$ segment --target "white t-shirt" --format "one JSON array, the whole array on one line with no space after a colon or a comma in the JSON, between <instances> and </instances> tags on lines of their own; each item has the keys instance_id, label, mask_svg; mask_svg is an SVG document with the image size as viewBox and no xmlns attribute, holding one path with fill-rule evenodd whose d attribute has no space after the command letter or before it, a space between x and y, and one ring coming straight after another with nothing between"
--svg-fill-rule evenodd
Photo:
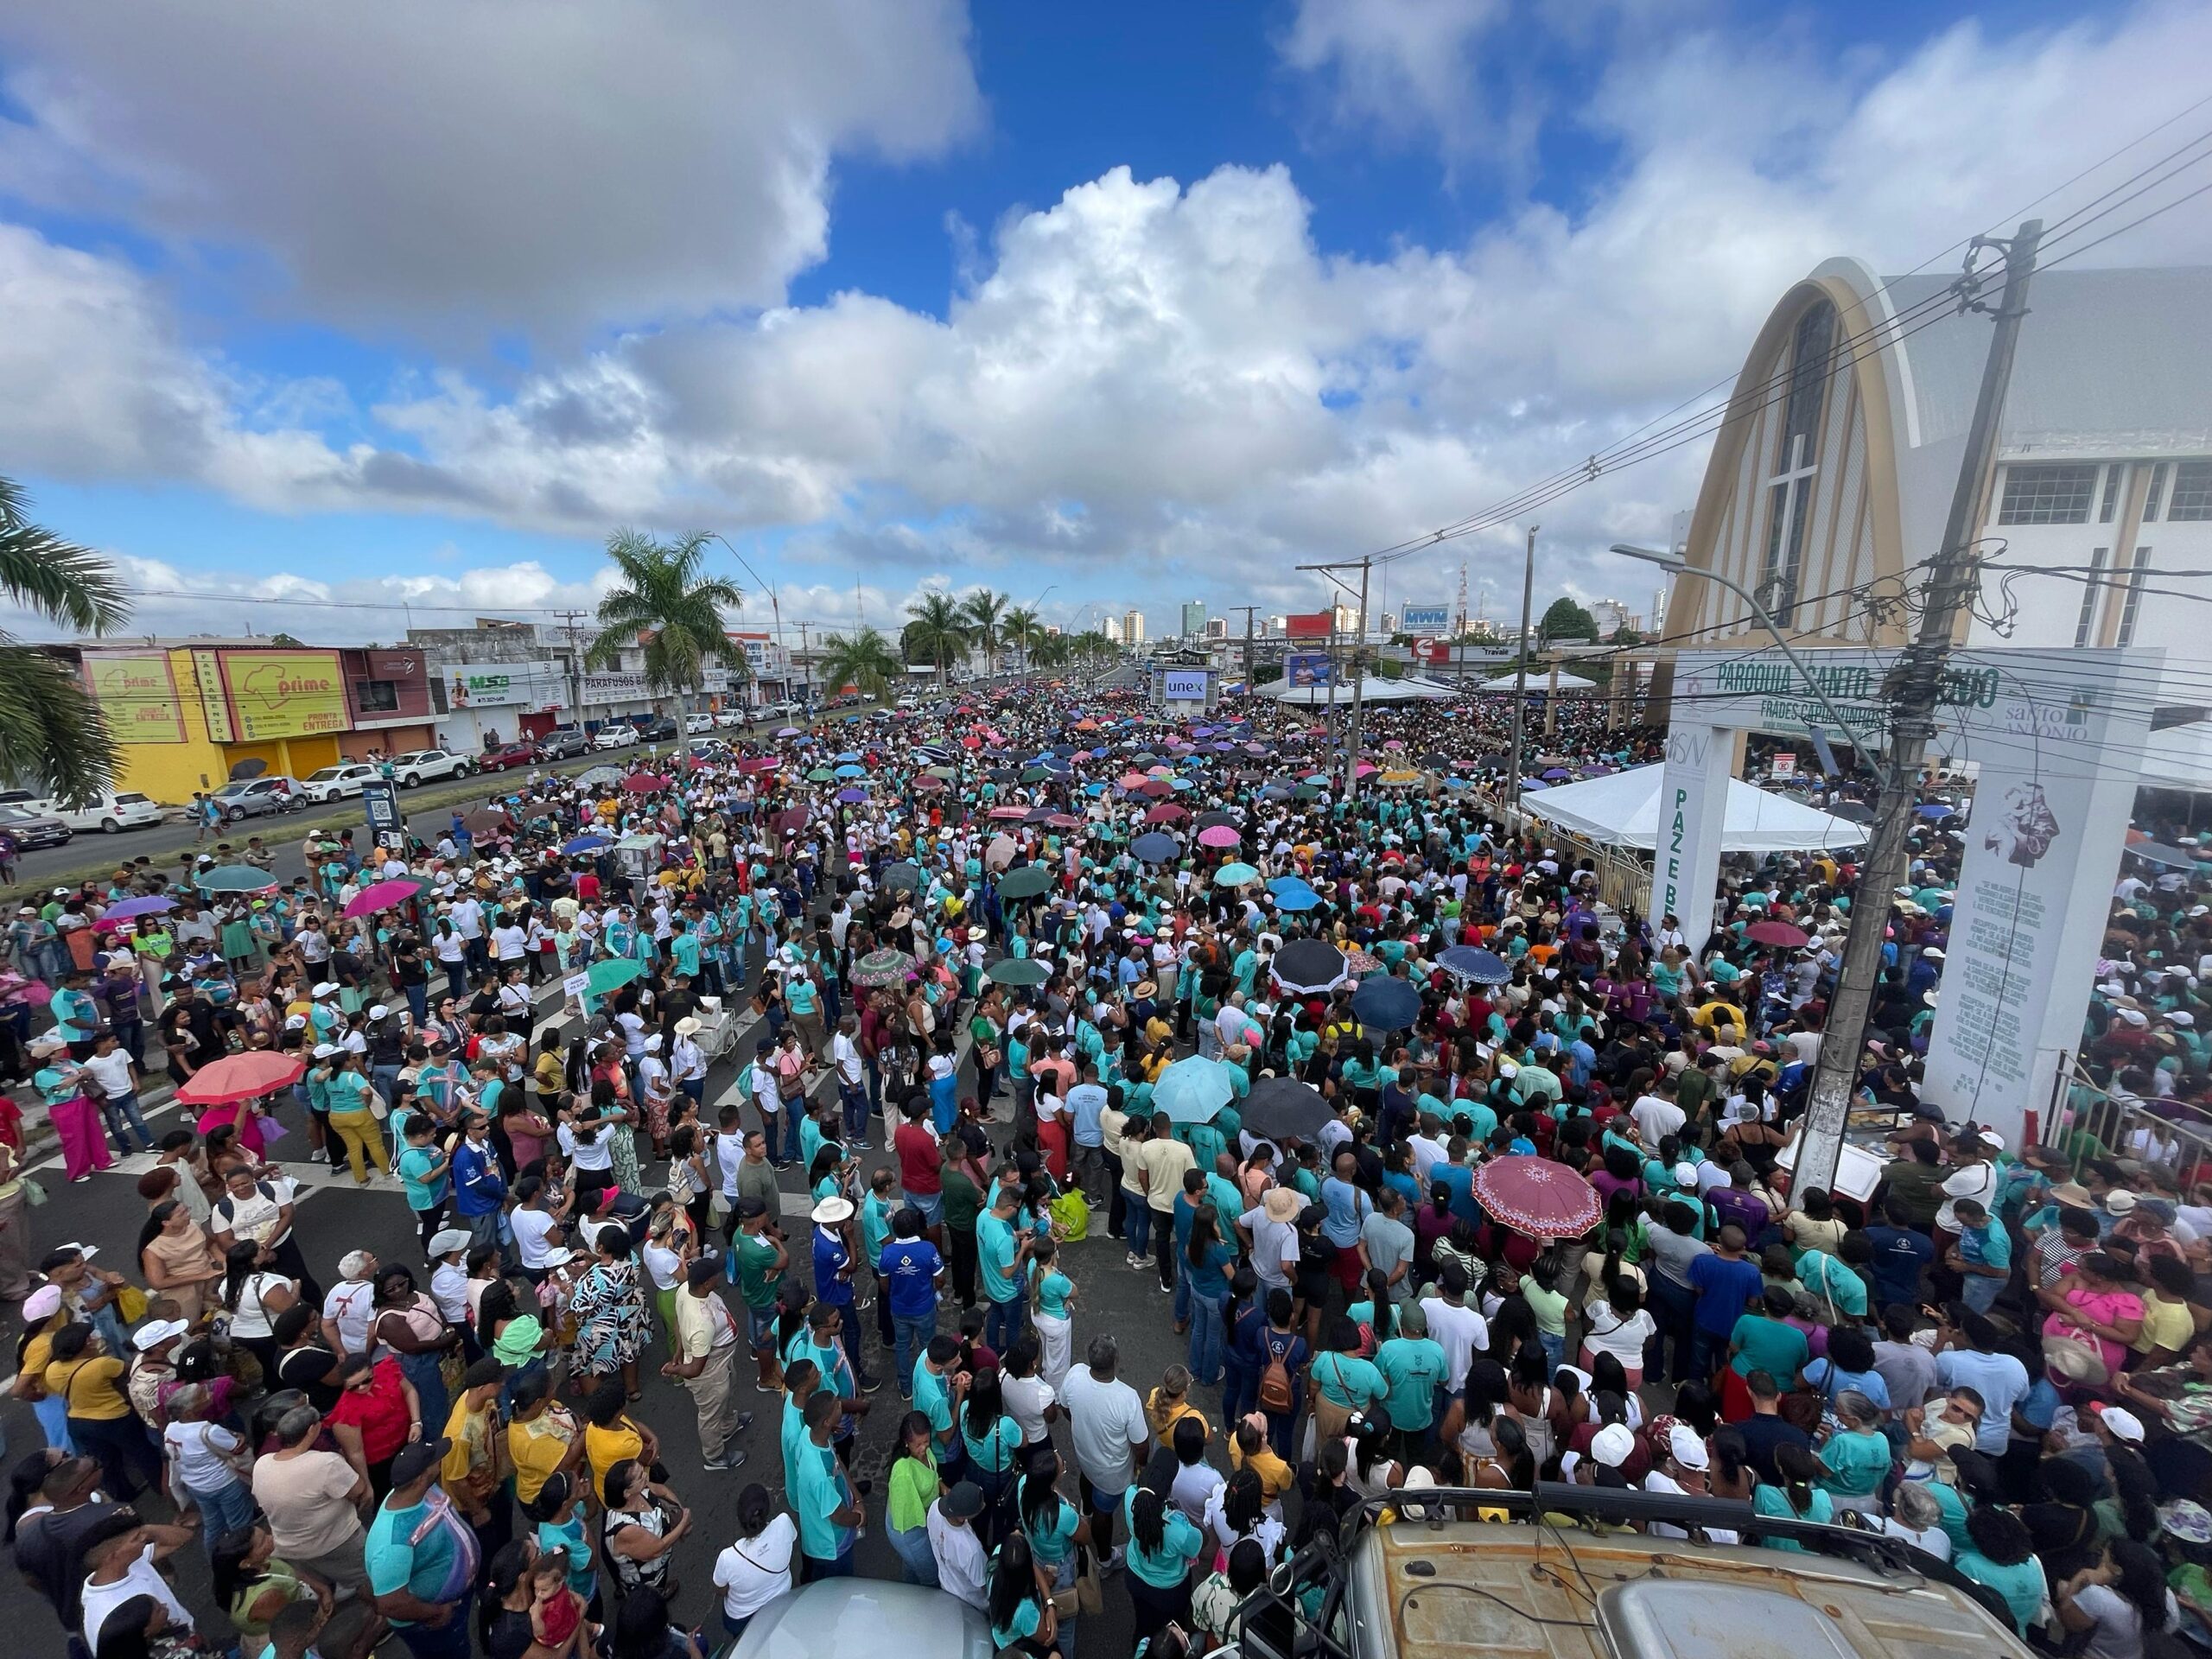
<instances>
[{"instance_id":1,"label":"white t-shirt","mask_svg":"<svg viewBox=\"0 0 2212 1659\"><path fill-rule=\"evenodd\" d=\"M1137 1391L1118 1378L1103 1382L1094 1377L1087 1363L1073 1365L1060 1386L1060 1397L1069 1414L1080 1471L1099 1491L1112 1493L1125 1490L1135 1476L1135 1450L1149 1444L1150 1432Z\"/></svg>"},{"instance_id":2,"label":"white t-shirt","mask_svg":"<svg viewBox=\"0 0 2212 1659\"><path fill-rule=\"evenodd\" d=\"M170 1422L163 1431L164 1446L185 1485L196 1491L214 1492L238 1483L239 1478L234 1466L225 1460L225 1453L235 1458L244 1448L242 1438L218 1424L206 1421Z\"/></svg>"},{"instance_id":3,"label":"white t-shirt","mask_svg":"<svg viewBox=\"0 0 2212 1659\"><path fill-rule=\"evenodd\" d=\"M367 1352L372 1344L368 1335L373 1311L373 1287L366 1281L340 1281L327 1293L321 1316L337 1325L343 1351L347 1354Z\"/></svg>"},{"instance_id":4,"label":"white t-shirt","mask_svg":"<svg viewBox=\"0 0 2212 1659\"><path fill-rule=\"evenodd\" d=\"M548 1236L559 1224L550 1212L518 1206L511 1213L510 1220L516 1239L519 1259L524 1268L536 1269L544 1268L550 1247L547 1242Z\"/></svg>"},{"instance_id":5,"label":"white t-shirt","mask_svg":"<svg viewBox=\"0 0 2212 1659\"><path fill-rule=\"evenodd\" d=\"M714 1571L713 1582L724 1592L724 1615L732 1619L747 1618L777 1597L789 1592L792 1587L791 1561L798 1539L796 1524L789 1513L779 1512L757 1537L739 1540L719 1552Z\"/></svg>"},{"instance_id":6,"label":"white t-shirt","mask_svg":"<svg viewBox=\"0 0 2212 1659\"><path fill-rule=\"evenodd\" d=\"M1049 1437L1044 1414L1058 1399L1051 1384L1035 1374L1024 1378L1001 1374L1001 1402L1021 1427L1024 1446L1041 1443Z\"/></svg>"},{"instance_id":7,"label":"white t-shirt","mask_svg":"<svg viewBox=\"0 0 2212 1659\"><path fill-rule=\"evenodd\" d=\"M1426 1315L1430 1336L1444 1349L1447 1363L1447 1385L1455 1394L1463 1388L1473 1354L1487 1350L1487 1322L1480 1313L1436 1295L1424 1297L1420 1304Z\"/></svg>"},{"instance_id":8,"label":"white t-shirt","mask_svg":"<svg viewBox=\"0 0 2212 1659\"><path fill-rule=\"evenodd\" d=\"M231 1311L230 1330L232 1336L258 1339L273 1336L270 1322L272 1316L264 1305L264 1298L275 1288L296 1289L290 1279L275 1272L256 1272L240 1287L237 1306Z\"/></svg>"},{"instance_id":9,"label":"white t-shirt","mask_svg":"<svg viewBox=\"0 0 2212 1659\"><path fill-rule=\"evenodd\" d=\"M578 1137L573 1126L564 1123L558 1128L556 1139L561 1148L576 1170L603 1172L611 1171L611 1128L603 1125L588 1140Z\"/></svg>"},{"instance_id":10,"label":"white t-shirt","mask_svg":"<svg viewBox=\"0 0 2212 1659\"><path fill-rule=\"evenodd\" d=\"M1645 1095L1638 1098L1630 1110L1645 1147L1656 1150L1661 1139L1666 1135L1678 1133L1687 1121L1685 1113L1678 1104L1656 1095Z\"/></svg>"},{"instance_id":11,"label":"white t-shirt","mask_svg":"<svg viewBox=\"0 0 2212 1659\"><path fill-rule=\"evenodd\" d=\"M1223 1474L1203 1459L1195 1464L1179 1466L1171 1488L1170 1499L1195 1523L1203 1522L1217 1492L1226 1484Z\"/></svg>"},{"instance_id":12,"label":"white t-shirt","mask_svg":"<svg viewBox=\"0 0 2212 1659\"><path fill-rule=\"evenodd\" d=\"M126 1051L118 1048L105 1055L95 1055L80 1063L80 1069L85 1074L96 1081L104 1097L113 1099L135 1093L135 1086L130 1075L131 1058Z\"/></svg>"},{"instance_id":13,"label":"white t-shirt","mask_svg":"<svg viewBox=\"0 0 2212 1659\"><path fill-rule=\"evenodd\" d=\"M117 1607L139 1596L149 1597L164 1605L172 1628L188 1632L194 1629L193 1618L153 1562L155 1546L149 1542L119 1580L105 1586L86 1581L81 1593L82 1633L87 1646L96 1651L106 1618Z\"/></svg>"},{"instance_id":14,"label":"white t-shirt","mask_svg":"<svg viewBox=\"0 0 2212 1659\"><path fill-rule=\"evenodd\" d=\"M1297 1227L1294 1222L1278 1222L1269 1219L1262 1207L1248 1211L1239 1220L1253 1236L1252 1259L1255 1274L1261 1286L1267 1287L1287 1287L1300 1256Z\"/></svg>"}]
</instances>

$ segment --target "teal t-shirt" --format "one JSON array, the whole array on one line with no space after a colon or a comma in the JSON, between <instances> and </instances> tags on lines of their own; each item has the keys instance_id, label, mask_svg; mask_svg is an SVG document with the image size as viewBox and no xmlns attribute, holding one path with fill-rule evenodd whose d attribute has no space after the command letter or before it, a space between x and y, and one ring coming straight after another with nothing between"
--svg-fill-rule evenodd
<instances>
[{"instance_id":1,"label":"teal t-shirt","mask_svg":"<svg viewBox=\"0 0 2212 1659\"><path fill-rule=\"evenodd\" d=\"M1830 1494L1816 1486L1812 1489L1809 1508L1801 1516L1791 1506L1785 1492L1782 1487L1762 1483L1754 1492L1754 1512L1782 1519L1824 1523L1833 1521L1834 1507ZM1764 1540L1766 1548L1802 1553L1804 1546L1793 1540L1770 1538Z\"/></svg>"},{"instance_id":2,"label":"teal t-shirt","mask_svg":"<svg viewBox=\"0 0 2212 1659\"><path fill-rule=\"evenodd\" d=\"M675 937L671 944L671 953L678 973L696 978L699 975L702 952L701 940L689 931Z\"/></svg>"},{"instance_id":3,"label":"teal t-shirt","mask_svg":"<svg viewBox=\"0 0 2212 1659\"><path fill-rule=\"evenodd\" d=\"M1014 1265L1018 1243L1013 1225L987 1210L978 1216L976 1224L977 1249L982 1284L987 1298L996 1304L1014 1301L1020 1293L1021 1286Z\"/></svg>"},{"instance_id":4,"label":"teal t-shirt","mask_svg":"<svg viewBox=\"0 0 2212 1659\"><path fill-rule=\"evenodd\" d=\"M1071 1281L1056 1269L1044 1277L1038 1284L1039 1311L1052 1317L1065 1318L1067 1313L1067 1299L1075 1288Z\"/></svg>"},{"instance_id":5,"label":"teal t-shirt","mask_svg":"<svg viewBox=\"0 0 2212 1659\"><path fill-rule=\"evenodd\" d=\"M1351 1410L1361 1410L1384 1395L1388 1389L1381 1373L1371 1361L1341 1352L1325 1352L1315 1357L1311 1372L1322 1395L1335 1405Z\"/></svg>"},{"instance_id":6,"label":"teal t-shirt","mask_svg":"<svg viewBox=\"0 0 2212 1659\"><path fill-rule=\"evenodd\" d=\"M815 1445L810 1435L798 1449L795 1461L796 1486L791 1499L798 1516L803 1554L815 1560L834 1561L851 1549L855 1532L831 1519L834 1512L850 1504L849 1492L834 1448Z\"/></svg>"},{"instance_id":7,"label":"teal t-shirt","mask_svg":"<svg viewBox=\"0 0 2212 1659\"><path fill-rule=\"evenodd\" d=\"M448 1174L442 1168L435 1179L425 1179L432 1167L439 1163L439 1155L434 1148L410 1146L400 1154L395 1166L403 1181L406 1200L411 1210L428 1211L443 1200L449 1185Z\"/></svg>"},{"instance_id":8,"label":"teal t-shirt","mask_svg":"<svg viewBox=\"0 0 2212 1659\"><path fill-rule=\"evenodd\" d=\"M386 1505L380 1508L367 1531L364 1545L365 1564L373 1592L382 1596L404 1589L426 1603L448 1599L458 1592L452 1582L460 1564L460 1522L423 1526L432 1517L428 1502L396 1510ZM401 1628L410 1627L415 1621L395 1618L391 1622Z\"/></svg>"},{"instance_id":9,"label":"teal t-shirt","mask_svg":"<svg viewBox=\"0 0 2212 1659\"><path fill-rule=\"evenodd\" d=\"M819 992L811 981L794 978L787 982L785 993L787 1009L793 1016L812 1016L819 1007Z\"/></svg>"},{"instance_id":10,"label":"teal t-shirt","mask_svg":"<svg viewBox=\"0 0 2212 1659\"><path fill-rule=\"evenodd\" d=\"M1142 1550L1131 1530L1124 1558L1130 1572L1139 1580L1155 1589L1171 1589L1183 1583L1191 1563L1205 1548L1205 1538L1196 1525L1179 1509L1171 1504L1166 1507L1160 1549L1155 1554ZM1134 1497L1140 1488L1132 1484L1123 1499L1123 1521L1126 1532L1133 1513Z\"/></svg>"},{"instance_id":11,"label":"teal t-shirt","mask_svg":"<svg viewBox=\"0 0 2212 1659\"><path fill-rule=\"evenodd\" d=\"M972 1433L965 1410L962 1414L961 1440L970 1463L988 1473L1001 1474L1011 1469L1021 1443L1021 1432L1019 1423L1009 1414L1001 1414L986 1436L979 1439Z\"/></svg>"},{"instance_id":12,"label":"teal t-shirt","mask_svg":"<svg viewBox=\"0 0 2212 1659\"><path fill-rule=\"evenodd\" d=\"M1878 1433L1834 1433L1818 1454L1826 1473L1821 1485L1832 1494L1865 1496L1878 1491L1890 1469L1892 1452L1887 1438Z\"/></svg>"},{"instance_id":13,"label":"teal t-shirt","mask_svg":"<svg viewBox=\"0 0 2212 1659\"><path fill-rule=\"evenodd\" d=\"M947 1377L930 1370L925 1357L917 1358L911 1383L913 1409L928 1418L941 1450L949 1449L953 1422L950 1396Z\"/></svg>"},{"instance_id":14,"label":"teal t-shirt","mask_svg":"<svg viewBox=\"0 0 2212 1659\"><path fill-rule=\"evenodd\" d=\"M1039 1563L1053 1567L1063 1561L1072 1548L1079 1518L1074 1506L1064 1497L1058 1498L1058 1511L1049 1529L1034 1527L1026 1512L1022 1518L1022 1529L1030 1543L1033 1554Z\"/></svg>"},{"instance_id":15,"label":"teal t-shirt","mask_svg":"<svg viewBox=\"0 0 2212 1659\"><path fill-rule=\"evenodd\" d=\"M1442 1346L1431 1338L1394 1337L1379 1345L1374 1363L1387 1389L1386 1410L1393 1427L1402 1431L1425 1429L1433 1420L1436 1389L1442 1384L1447 1372L1447 1358Z\"/></svg>"},{"instance_id":16,"label":"teal t-shirt","mask_svg":"<svg viewBox=\"0 0 2212 1659\"><path fill-rule=\"evenodd\" d=\"M1753 1370L1765 1370L1785 1389L1809 1358L1809 1345L1804 1334L1791 1325L1748 1313L1739 1317L1732 1332L1732 1340L1738 1351L1731 1363L1737 1376L1748 1377Z\"/></svg>"}]
</instances>

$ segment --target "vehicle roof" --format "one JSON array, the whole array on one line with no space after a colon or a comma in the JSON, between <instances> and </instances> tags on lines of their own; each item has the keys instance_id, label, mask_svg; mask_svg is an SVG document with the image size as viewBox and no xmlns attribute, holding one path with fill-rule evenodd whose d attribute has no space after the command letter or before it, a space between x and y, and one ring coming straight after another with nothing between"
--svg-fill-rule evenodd
<instances>
[{"instance_id":1,"label":"vehicle roof","mask_svg":"<svg viewBox=\"0 0 2212 1659\"><path fill-rule=\"evenodd\" d=\"M754 1616L734 1651L747 1659L822 1659L822 1656L863 1654L893 1645L900 1659L988 1659L994 1650L987 1625L978 1611L932 1588L855 1578L820 1580L772 1602Z\"/></svg>"},{"instance_id":2,"label":"vehicle roof","mask_svg":"<svg viewBox=\"0 0 2212 1659\"><path fill-rule=\"evenodd\" d=\"M1749 1547L1702 1545L1669 1538L1471 1522L1377 1527L1367 1534L1355 1567L1363 1605L1389 1611L1355 1635L1358 1654L1406 1659L1931 1659L2026 1656L2029 1650L1961 1590L1936 1580L1813 1554Z\"/></svg>"}]
</instances>

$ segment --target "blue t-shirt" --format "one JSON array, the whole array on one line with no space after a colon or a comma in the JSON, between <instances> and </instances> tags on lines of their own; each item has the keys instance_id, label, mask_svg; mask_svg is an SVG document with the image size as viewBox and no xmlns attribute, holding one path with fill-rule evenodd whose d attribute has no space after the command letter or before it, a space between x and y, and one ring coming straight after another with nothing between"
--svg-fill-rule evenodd
<instances>
[{"instance_id":1,"label":"blue t-shirt","mask_svg":"<svg viewBox=\"0 0 2212 1659\"><path fill-rule=\"evenodd\" d=\"M1022 1289L1020 1275L1016 1273L1014 1265L1018 1242L1013 1224L987 1210L976 1217L976 1236L982 1285L987 1299L995 1303L1007 1303L1015 1300Z\"/></svg>"},{"instance_id":2,"label":"blue t-shirt","mask_svg":"<svg viewBox=\"0 0 2212 1659\"><path fill-rule=\"evenodd\" d=\"M364 1544L365 1563L373 1592L383 1596L404 1589L421 1600L431 1603L457 1599L473 1586L479 1552L474 1534L449 1502L425 1497L425 1501L401 1510L381 1506L367 1530ZM394 1618L393 1624L405 1629L415 1622Z\"/></svg>"},{"instance_id":3,"label":"blue t-shirt","mask_svg":"<svg viewBox=\"0 0 2212 1659\"><path fill-rule=\"evenodd\" d=\"M1357 1244L1360 1224L1372 1205L1365 1194L1352 1184L1332 1175L1321 1182L1320 1197L1327 1213L1320 1226L1321 1234L1339 1249L1350 1249Z\"/></svg>"},{"instance_id":4,"label":"blue t-shirt","mask_svg":"<svg viewBox=\"0 0 2212 1659\"><path fill-rule=\"evenodd\" d=\"M1128 1523L1133 1516L1135 1495L1141 1489L1133 1483L1123 1499L1124 1529L1129 1534L1124 1560L1135 1579L1155 1589L1172 1589L1184 1581L1191 1564L1205 1548L1205 1536L1181 1510L1171 1503L1165 1507L1165 1525L1160 1551L1148 1554L1139 1545Z\"/></svg>"},{"instance_id":5,"label":"blue t-shirt","mask_svg":"<svg viewBox=\"0 0 2212 1659\"><path fill-rule=\"evenodd\" d=\"M935 1277L942 1264L938 1252L925 1238L895 1240L885 1247L879 1259L879 1270L889 1286L891 1312L895 1317L917 1319L931 1317L937 1306Z\"/></svg>"},{"instance_id":6,"label":"blue t-shirt","mask_svg":"<svg viewBox=\"0 0 2212 1659\"><path fill-rule=\"evenodd\" d=\"M1436 1391L1445 1382L1449 1364L1443 1347L1432 1338L1394 1337L1380 1344L1373 1363L1387 1387L1386 1411L1395 1429L1414 1431L1426 1428L1433 1420Z\"/></svg>"},{"instance_id":7,"label":"blue t-shirt","mask_svg":"<svg viewBox=\"0 0 2212 1659\"><path fill-rule=\"evenodd\" d=\"M851 1257L841 1234L817 1226L813 1230L812 1262L815 1294L819 1301L849 1306L854 1300L855 1293L850 1281L839 1276Z\"/></svg>"},{"instance_id":8,"label":"blue t-shirt","mask_svg":"<svg viewBox=\"0 0 2212 1659\"><path fill-rule=\"evenodd\" d=\"M1709 1252L1694 1258L1688 1271L1691 1286L1699 1294L1694 1319L1697 1328L1713 1336L1727 1339L1751 1302L1761 1294L1763 1281L1758 1262L1745 1257L1732 1261Z\"/></svg>"}]
</instances>

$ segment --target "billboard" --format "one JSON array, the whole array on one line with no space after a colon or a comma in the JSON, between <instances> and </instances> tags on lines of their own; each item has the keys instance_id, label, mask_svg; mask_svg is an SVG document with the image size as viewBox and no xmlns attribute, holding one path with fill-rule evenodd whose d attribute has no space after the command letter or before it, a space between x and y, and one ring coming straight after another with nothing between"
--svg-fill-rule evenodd
<instances>
[{"instance_id":1,"label":"billboard","mask_svg":"<svg viewBox=\"0 0 2212 1659\"><path fill-rule=\"evenodd\" d=\"M1284 659L1284 681L1292 687L1326 687L1333 681L1333 663L1325 652L1288 653Z\"/></svg>"},{"instance_id":2,"label":"billboard","mask_svg":"<svg viewBox=\"0 0 2212 1659\"><path fill-rule=\"evenodd\" d=\"M336 651L272 650L194 653L219 657L222 688L233 741L248 742L346 730L349 725L340 661Z\"/></svg>"},{"instance_id":3,"label":"billboard","mask_svg":"<svg viewBox=\"0 0 2212 1659\"><path fill-rule=\"evenodd\" d=\"M1205 702L1208 695L1208 677L1205 670L1194 671L1166 671L1162 673L1160 696L1163 701Z\"/></svg>"},{"instance_id":4,"label":"billboard","mask_svg":"<svg viewBox=\"0 0 2212 1659\"><path fill-rule=\"evenodd\" d=\"M518 663L512 664L465 664L449 666L441 671L446 683L448 708L456 709L520 706L537 707L565 702L563 675L551 664Z\"/></svg>"},{"instance_id":5,"label":"billboard","mask_svg":"<svg viewBox=\"0 0 2212 1659\"><path fill-rule=\"evenodd\" d=\"M1333 631L1333 610L1325 610L1319 613L1290 613L1285 617L1285 632L1287 637L1296 639L1328 638Z\"/></svg>"},{"instance_id":6,"label":"billboard","mask_svg":"<svg viewBox=\"0 0 2212 1659\"><path fill-rule=\"evenodd\" d=\"M167 652L87 653L83 660L86 689L100 708L112 737L118 744L181 744L188 741L182 709Z\"/></svg>"},{"instance_id":7,"label":"billboard","mask_svg":"<svg viewBox=\"0 0 2212 1659\"><path fill-rule=\"evenodd\" d=\"M582 676L582 701L588 707L621 702L649 700L652 695L649 688L646 675L642 672L607 672Z\"/></svg>"},{"instance_id":8,"label":"billboard","mask_svg":"<svg viewBox=\"0 0 2212 1659\"><path fill-rule=\"evenodd\" d=\"M1400 613L1400 630L1410 633L1446 632L1449 626L1450 607L1444 604L1428 605L1404 605Z\"/></svg>"}]
</instances>

